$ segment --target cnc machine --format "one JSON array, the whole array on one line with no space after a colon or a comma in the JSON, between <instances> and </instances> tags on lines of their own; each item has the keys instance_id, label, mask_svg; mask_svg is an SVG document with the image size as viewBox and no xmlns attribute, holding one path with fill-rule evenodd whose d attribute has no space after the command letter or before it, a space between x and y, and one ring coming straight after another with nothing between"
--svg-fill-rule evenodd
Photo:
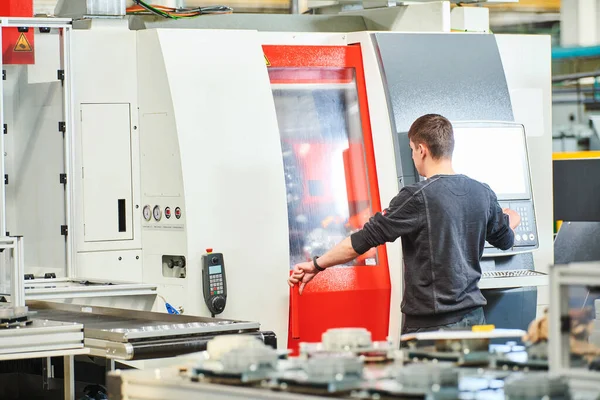
<instances>
[{"instance_id":1,"label":"cnc machine","mask_svg":"<svg viewBox=\"0 0 600 400\"><path fill-rule=\"evenodd\" d=\"M184 314L207 316L215 314L205 298L226 292L226 305L218 317L256 322L277 334L279 347L297 348L300 341L317 341L328 327L364 327L373 333L374 341L399 336L402 256L399 242L384 245L351 264L329 270L308 286L305 296L290 291L285 281L293 264L322 253L363 224L369 216L385 207L403 185L418 179L405 161L407 148L402 136L413 119L426 112L440 112L455 122L495 122L484 126L486 132L498 123L511 123L526 145L531 175L525 174L525 197L505 198L509 206L516 200L528 216L527 246L515 248L514 254L491 254L485 272L495 273L504 269L519 270L543 269L552 262L552 205L542 200L551 197L550 74L549 39L540 37L450 33L445 24L423 25L430 33L370 32L368 18L358 15L335 16L337 32L316 23L323 18L273 18L269 33L251 16L215 16L208 19L169 21L113 15L109 18L75 18L71 37L70 56L72 90L66 103L65 137L72 138L66 173L68 249L72 277L105 282L135 282L159 293L153 310L165 311L165 302ZM490 289L490 319L502 326L523 327L546 300L533 289L541 280L482 280ZM411 10L450 12L447 2L437 5L411 6ZM509 322L507 310L525 304L526 313ZM218 265L226 278L211 278L209 267ZM222 262L207 265L216 253ZM533 110L527 107L534 100L541 105ZM402 30L402 21L393 29Z\"/></svg>"}]
</instances>

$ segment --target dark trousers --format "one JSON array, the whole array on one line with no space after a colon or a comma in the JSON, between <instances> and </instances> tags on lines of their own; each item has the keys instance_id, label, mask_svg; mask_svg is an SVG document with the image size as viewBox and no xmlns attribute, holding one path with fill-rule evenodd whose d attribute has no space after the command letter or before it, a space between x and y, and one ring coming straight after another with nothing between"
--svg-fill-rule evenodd
<instances>
[{"instance_id":1,"label":"dark trousers","mask_svg":"<svg viewBox=\"0 0 600 400\"><path fill-rule=\"evenodd\" d=\"M402 330L402 334L425 332L454 329L469 328L476 325L485 325L486 322L482 306L464 315L462 319L452 324L444 325L422 328L413 328L404 326Z\"/></svg>"}]
</instances>

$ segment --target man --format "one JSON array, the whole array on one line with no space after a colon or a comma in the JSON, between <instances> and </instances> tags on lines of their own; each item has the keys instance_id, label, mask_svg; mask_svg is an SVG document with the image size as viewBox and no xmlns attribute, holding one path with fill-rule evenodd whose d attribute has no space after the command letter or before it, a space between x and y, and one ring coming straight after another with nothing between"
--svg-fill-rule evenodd
<instances>
[{"instance_id":1,"label":"man","mask_svg":"<svg viewBox=\"0 0 600 400\"><path fill-rule=\"evenodd\" d=\"M416 171L427 180L403 188L385 211L376 214L358 231L321 256L295 266L288 282L291 287L299 283L300 294L314 276L327 268L349 262L372 248L402 237L405 287L401 309L404 315L403 334L485 324L483 308L486 302L478 287L481 271L480 263L486 239L492 246L505 250L514 245L514 230L520 222L520 216L511 209L502 210L494 193L489 186L454 172L452 165L454 138L452 125L445 117L430 113L417 119L410 128L408 135Z\"/></svg>"}]
</instances>

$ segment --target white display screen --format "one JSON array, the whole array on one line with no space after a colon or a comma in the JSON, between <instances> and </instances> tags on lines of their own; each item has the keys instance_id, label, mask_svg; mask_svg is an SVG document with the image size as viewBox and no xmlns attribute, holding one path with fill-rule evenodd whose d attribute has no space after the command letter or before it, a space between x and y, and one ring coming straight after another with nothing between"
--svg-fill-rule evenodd
<instances>
[{"instance_id":1,"label":"white display screen","mask_svg":"<svg viewBox=\"0 0 600 400\"><path fill-rule=\"evenodd\" d=\"M454 126L455 147L453 157L453 166L456 173L463 174L471 178L487 184L496 194L499 200L507 200L530 199L530 194L528 164L524 130L521 126L487 127L468 127Z\"/></svg>"},{"instance_id":2,"label":"white display screen","mask_svg":"<svg viewBox=\"0 0 600 400\"><path fill-rule=\"evenodd\" d=\"M222 268L221 265L215 265L213 266L209 266L209 274L218 274L222 272Z\"/></svg>"}]
</instances>

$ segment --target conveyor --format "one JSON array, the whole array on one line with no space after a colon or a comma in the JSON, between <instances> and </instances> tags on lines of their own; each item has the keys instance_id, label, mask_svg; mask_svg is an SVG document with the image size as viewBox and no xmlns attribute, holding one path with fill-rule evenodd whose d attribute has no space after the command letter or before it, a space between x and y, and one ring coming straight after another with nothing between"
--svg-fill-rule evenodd
<instances>
[{"instance_id":1,"label":"conveyor","mask_svg":"<svg viewBox=\"0 0 600 400\"><path fill-rule=\"evenodd\" d=\"M271 347L276 348L277 342L275 333L260 331L260 323L231 320L127 310L103 307L95 307L36 301L28 302L29 308L38 320L48 319L53 321L77 323L84 325L84 339L85 347L91 349L89 354L119 360L141 360L168 357L205 350L208 341L219 335L230 334L243 334L255 336Z\"/></svg>"}]
</instances>

